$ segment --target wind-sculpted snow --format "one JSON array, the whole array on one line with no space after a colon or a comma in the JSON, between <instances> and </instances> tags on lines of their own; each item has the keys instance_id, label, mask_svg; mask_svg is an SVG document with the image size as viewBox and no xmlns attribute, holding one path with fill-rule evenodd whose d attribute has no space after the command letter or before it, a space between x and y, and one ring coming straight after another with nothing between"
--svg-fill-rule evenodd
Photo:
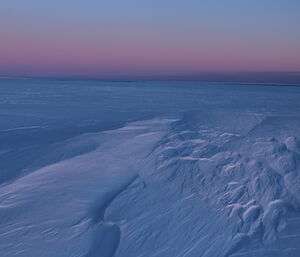
<instances>
[{"instance_id":1,"label":"wind-sculpted snow","mask_svg":"<svg viewBox=\"0 0 300 257\"><path fill-rule=\"evenodd\" d=\"M269 134L268 129L269 123L273 123L279 117L268 117L253 113L199 112L188 113L179 121L165 120L157 120L138 122L128 125L121 129L74 138L68 145L81 145L85 150L87 142L98 145L94 150L40 169L1 188L1 251L8 256L87 256L95 257L134 256L251 256L255 251L258 256L296 256L300 251L298 244L300 236L296 228L300 228L299 201L299 167L300 145L297 135L290 135L289 125L279 133ZM272 244L283 242L283 248L277 249ZM14 241L20 242L16 244L10 244Z\"/></svg>"},{"instance_id":2,"label":"wind-sculpted snow","mask_svg":"<svg viewBox=\"0 0 300 257\"><path fill-rule=\"evenodd\" d=\"M105 218L105 212L113 200L132 183L137 179L139 165L135 162L145 157L150 147L161 135L158 129L163 126L158 122L148 122L148 127L138 126L133 129L123 129L94 134L94 141L101 142L101 146L97 147L94 151L53 164L37 170L17 180L13 183L1 187L0 192L1 207L0 212L1 225L0 232L0 251L3 256L97 256L110 257L114 255L119 243L121 232L117 224ZM73 139L76 146L76 141L82 142L82 137ZM138 135L144 136L142 141L138 140Z\"/></svg>"},{"instance_id":3,"label":"wind-sculpted snow","mask_svg":"<svg viewBox=\"0 0 300 257\"><path fill-rule=\"evenodd\" d=\"M82 85L69 86L67 82L61 82L41 88L29 84L27 94L19 93L23 84L6 88L0 99L4 104L0 110L0 117L5 117L6 123L0 123L0 257L26 256L58 257L73 256L104 257L258 257L300 257L300 114L299 88L283 87L206 85L173 83L166 85L162 83L142 84L111 83L98 85L90 81L82 91Z\"/></svg>"},{"instance_id":4,"label":"wind-sculpted snow","mask_svg":"<svg viewBox=\"0 0 300 257\"><path fill-rule=\"evenodd\" d=\"M299 217L300 198L300 147L299 132L295 135L295 128L299 128L300 122L298 116L290 117L289 123L283 124L284 119L276 116L264 116L253 113L211 112L194 112L188 114L181 120L175 123L170 131L160 142L155 150L159 167L157 174L162 174L166 183L175 184L181 191L195 194L218 212L227 213L235 228L234 235L241 238L247 238L247 241L256 239L260 241L261 245L268 244L280 238L280 232L286 230L289 216ZM295 256L300 253L299 245L291 242L291 246L283 252L279 252L277 256ZM295 236L300 240L300 233ZM275 128L281 128L278 132ZM274 252L269 256L275 256Z\"/></svg>"}]
</instances>

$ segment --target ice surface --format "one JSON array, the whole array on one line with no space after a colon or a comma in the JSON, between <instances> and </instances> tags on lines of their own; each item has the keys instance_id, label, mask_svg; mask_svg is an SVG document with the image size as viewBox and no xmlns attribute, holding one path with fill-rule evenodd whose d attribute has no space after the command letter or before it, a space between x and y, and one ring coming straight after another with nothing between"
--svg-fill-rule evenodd
<instances>
[{"instance_id":1,"label":"ice surface","mask_svg":"<svg viewBox=\"0 0 300 257\"><path fill-rule=\"evenodd\" d=\"M32 256L149 257L184 257L203 256L207 257L300 256L300 100L300 88L283 86L239 85L187 82L119 82L32 80L0 80L0 87L0 223L0 256Z\"/></svg>"}]
</instances>

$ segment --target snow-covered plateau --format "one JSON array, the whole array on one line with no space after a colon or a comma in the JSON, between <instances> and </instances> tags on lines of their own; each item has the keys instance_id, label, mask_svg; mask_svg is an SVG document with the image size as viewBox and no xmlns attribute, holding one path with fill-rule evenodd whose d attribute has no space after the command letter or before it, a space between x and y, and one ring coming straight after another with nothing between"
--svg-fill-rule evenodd
<instances>
[{"instance_id":1,"label":"snow-covered plateau","mask_svg":"<svg viewBox=\"0 0 300 257\"><path fill-rule=\"evenodd\" d=\"M0 79L0 256L45 257L261 257L300 257L300 87L293 86L190 82L123 82L68 80L25 79Z\"/></svg>"}]
</instances>

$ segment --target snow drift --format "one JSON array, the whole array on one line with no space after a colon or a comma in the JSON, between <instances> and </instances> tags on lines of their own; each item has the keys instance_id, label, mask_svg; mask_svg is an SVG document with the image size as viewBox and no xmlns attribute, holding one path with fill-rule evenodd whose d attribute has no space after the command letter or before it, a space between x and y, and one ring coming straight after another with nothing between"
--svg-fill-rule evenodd
<instances>
[{"instance_id":1,"label":"snow drift","mask_svg":"<svg viewBox=\"0 0 300 257\"><path fill-rule=\"evenodd\" d=\"M93 131L96 127L76 131L68 137L53 132L57 127L45 131L45 127L29 127L18 130L2 130L0 137L10 143L2 147L1 158L9 161L2 168L6 173L11 172L8 179L2 174L3 182L0 187L0 256L35 256L146 257L150 256L163 257L188 257L201 256L205 257L300 256L300 130L300 120L296 98L299 88L287 89L285 101L277 102L283 91L282 87L276 87L272 93L261 86L255 93L246 88L230 88L232 96L243 99L238 103L226 102L224 87L201 88L178 86L156 89L152 99L163 99L162 92L170 92L180 98L180 94L187 94L193 108L186 108L184 100L180 110L171 102L166 102L164 115L159 115L154 110L158 102L146 103L143 110L152 109L151 119L140 119L115 128ZM259 98L255 104L248 102L245 96L251 94ZM15 166L9 158L14 155L22 162ZM12 135L22 139L15 142L8 140ZM121 103L128 95L119 94ZM262 97L264 90L268 91L269 97ZM19 175L19 165L25 167ZM45 133L53 137L44 139ZM36 146L29 147L30 143Z\"/></svg>"}]
</instances>

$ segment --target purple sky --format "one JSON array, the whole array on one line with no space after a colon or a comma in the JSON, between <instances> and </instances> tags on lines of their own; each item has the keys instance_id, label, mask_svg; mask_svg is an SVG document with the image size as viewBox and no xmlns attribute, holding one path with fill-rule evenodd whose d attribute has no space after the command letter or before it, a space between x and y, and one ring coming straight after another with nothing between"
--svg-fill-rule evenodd
<instances>
[{"instance_id":1,"label":"purple sky","mask_svg":"<svg viewBox=\"0 0 300 257\"><path fill-rule=\"evenodd\" d=\"M213 0L171 0L138 0L86 0L28 0L24 1L12 0L1 0L0 7L0 76L35 76L88 77L165 76L193 74L200 72L271 71L300 71L300 0L242 0L219 1Z\"/></svg>"}]
</instances>

